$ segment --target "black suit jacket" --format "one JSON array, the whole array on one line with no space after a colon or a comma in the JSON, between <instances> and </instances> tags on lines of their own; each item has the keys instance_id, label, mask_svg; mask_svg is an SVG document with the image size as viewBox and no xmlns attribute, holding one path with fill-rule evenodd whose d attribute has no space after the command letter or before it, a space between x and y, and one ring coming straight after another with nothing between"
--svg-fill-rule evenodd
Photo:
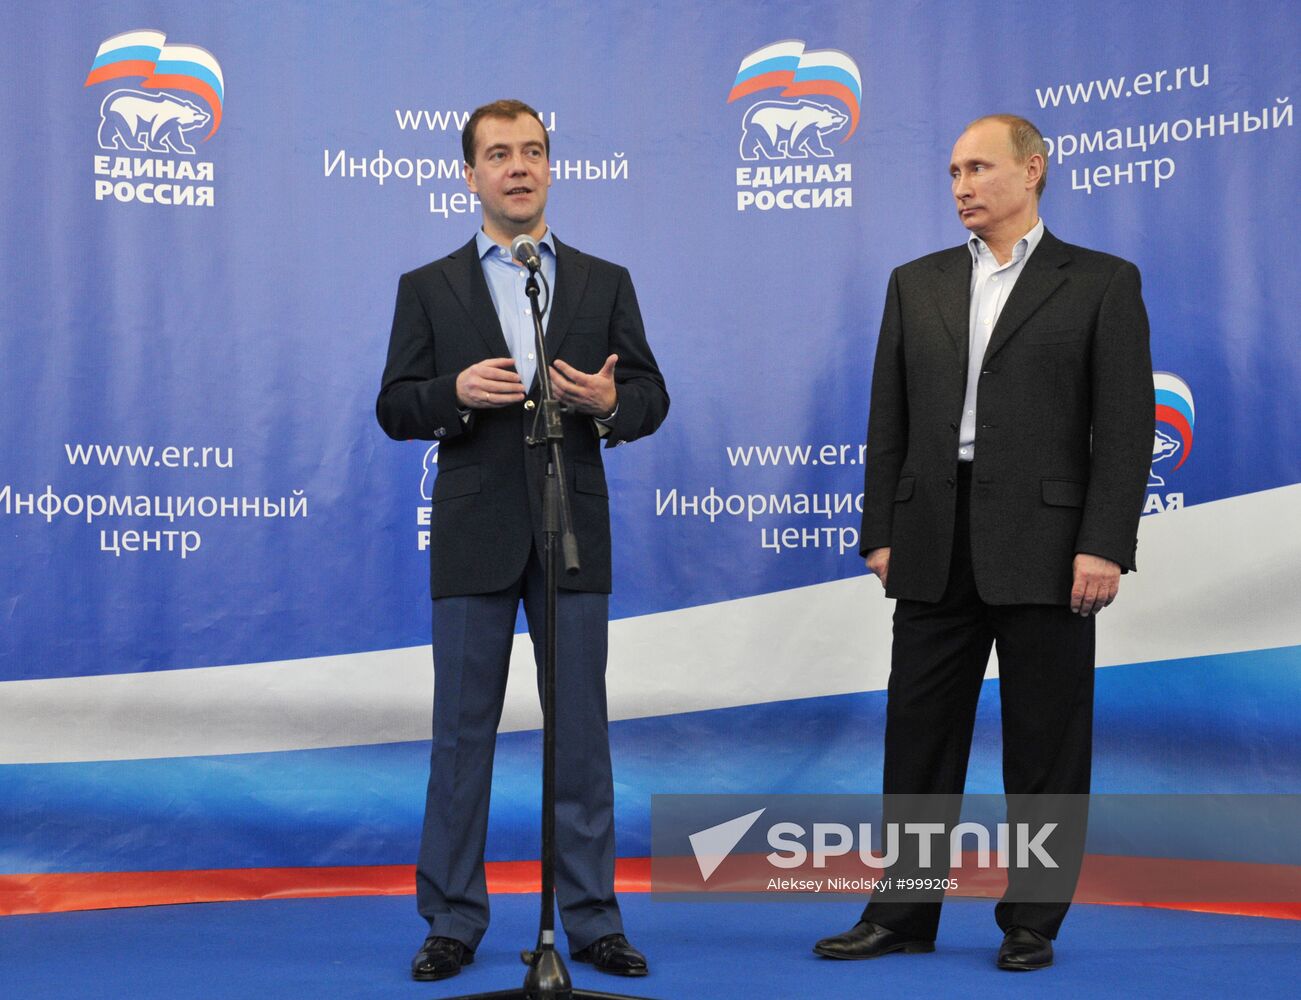
<instances>
[{"instance_id":1,"label":"black suit jacket","mask_svg":"<svg viewBox=\"0 0 1301 1000\"><path fill-rule=\"evenodd\" d=\"M1092 553L1134 570L1137 530L1151 457L1154 411L1148 323L1136 267L1120 258L1065 244L1046 231L1008 298L987 346L979 386L975 466L971 502L971 555L980 596L988 604L1068 604L1076 552ZM971 257L965 244L897 267L890 279L874 370L867 446L861 552L890 545L888 596L937 602L946 587L954 530L958 437L967 375Z\"/></svg>"},{"instance_id":2,"label":"black suit jacket","mask_svg":"<svg viewBox=\"0 0 1301 1000\"><path fill-rule=\"evenodd\" d=\"M378 422L391 438L440 440L431 524L431 590L434 597L489 593L508 587L522 573L532 545L543 546L541 486L546 464L546 447L528 448L523 441L531 429L539 393L536 379L526 402L501 409L473 410L468 421L461 420L455 385L458 373L478 361L510 356L473 240L448 256L404 275L400 278L387 362L377 403ZM670 400L647 340L628 270L556 242L557 268L546 338L548 356L593 373L615 352L618 407L605 440L609 447L652 433L666 416ZM590 416L564 415L565 453L583 569L576 576L561 574L561 586L575 591L610 592L611 566L608 497L596 426Z\"/></svg>"}]
</instances>

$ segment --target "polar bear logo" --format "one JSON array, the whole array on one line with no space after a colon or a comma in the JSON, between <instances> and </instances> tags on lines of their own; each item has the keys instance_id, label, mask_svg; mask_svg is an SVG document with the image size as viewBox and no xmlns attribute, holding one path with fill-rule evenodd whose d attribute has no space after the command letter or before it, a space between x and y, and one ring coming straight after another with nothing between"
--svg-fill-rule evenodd
<instances>
[{"instance_id":1,"label":"polar bear logo","mask_svg":"<svg viewBox=\"0 0 1301 1000\"><path fill-rule=\"evenodd\" d=\"M209 122L211 116L194 103L164 92L154 94L131 90L116 90L106 96L101 105L101 122L98 133L100 148L162 153L170 151L192 156L197 150L185 140L184 133L201 127Z\"/></svg>"},{"instance_id":2,"label":"polar bear logo","mask_svg":"<svg viewBox=\"0 0 1301 1000\"><path fill-rule=\"evenodd\" d=\"M1155 472L1155 464L1169 459L1181 448L1181 442L1157 429L1154 436L1152 466L1149 473L1148 486L1165 486L1165 479Z\"/></svg>"},{"instance_id":3,"label":"polar bear logo","mask_svg":"<svg viewBox=\"0 0 1301 1000\"><path fill-rule=\"evenodd\" d=\"M769 159L791 158L802 159L807 157L830 158L835 154L824 144L824 137L844 127L850 121L847 115L829 106L805 100L795 102L761 101L748 109L743 120L743 132L740 145L740 156L746 160L757 160L762 156Z\"/></svg>"}]
</instances>

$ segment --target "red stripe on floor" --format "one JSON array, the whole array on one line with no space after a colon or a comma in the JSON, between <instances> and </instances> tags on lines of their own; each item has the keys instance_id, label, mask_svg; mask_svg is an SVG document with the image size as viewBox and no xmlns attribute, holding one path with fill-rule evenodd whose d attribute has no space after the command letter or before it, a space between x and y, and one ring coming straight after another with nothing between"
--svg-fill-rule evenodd
<instances>
[{"instance_id":1,"label":"red stripe on floor","mask_svg":"<svg viewBox=\"0 0 1301 1000\"><path fill-rule=\"evenodd\" d=\"M0 875L0 915L57 912L184 903L368 895L402 895L414 892L414 866L383 866L278 868L131 872L49 873ZM1139 886L1150 885L1155 870L1179 879L1203 886L1226 879L1241 880L1246 868L1269 869L1275 878L1282 871L1295 878L1294 866L1253 866L1236 863L1088 856L1077 897L1080 901L1285 919L1301 919L1301 902L1193 901L1135 899ZM488 890L493 893L536 893L540 887L540 867L537 861L487 862ZM621 892L648 892L651 887L651 859L627 858L616 862L616 889ZM984 878L966 879L963 895L998 896L1003 886L995 872L987 872ZM1115 885L1124 885L1130 892L1116 893Z\"/></svg>"},{"instance_id":2,"label":"red stripe on floor","mask_svg":"<svg viewBox=\"0 0 1301 1000\"><path fill-rule=\"evenodd\" d=\"M397 895L414 893L414 866L389 866L271 868L137 872L49 873L0 875L0 915L68 911L185 903L363 895ZM540 885L540 867L537 861L488 862L488 891L496 893L537 893ZM616 888L623 892L644 892L650 889L650 859L620 859L616 865Z\"/></svg>"}]
</instances>

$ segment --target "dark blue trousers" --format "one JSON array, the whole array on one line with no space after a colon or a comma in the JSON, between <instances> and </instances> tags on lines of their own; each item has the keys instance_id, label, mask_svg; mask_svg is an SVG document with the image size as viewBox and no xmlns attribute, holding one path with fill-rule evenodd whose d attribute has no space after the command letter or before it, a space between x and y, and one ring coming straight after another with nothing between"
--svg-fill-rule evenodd
<instances>
[{"instance_id":1,"label":"dark blue trousers","mask_svg":"<svg viewBox=\"0 0 1301 1000\"><path fill-rule=\"evenodd\" d=\"M489 902L484 875L484 854L496 733L502 710L517 610L522 599L534 648L540 687L545 636L544 568L535 550L519 580L501 592L433 600L433 650L435 681L431 764L416 880L418 909L434 933L477 947L489 923ZM608 594L560 591L557 612L556 892L561 921L573 951L623 929L614 889L613 787L609 752L605 676L607 653Z\"/></svg>"}]
</instances>

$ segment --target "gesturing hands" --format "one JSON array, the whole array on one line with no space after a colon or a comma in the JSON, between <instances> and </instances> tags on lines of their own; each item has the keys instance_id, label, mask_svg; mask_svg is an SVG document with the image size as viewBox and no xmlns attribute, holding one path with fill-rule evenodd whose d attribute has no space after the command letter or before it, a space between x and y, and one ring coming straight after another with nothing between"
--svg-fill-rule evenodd
<instances>
[{"instance_id":1,"label":"gesturing hands","mask_svg":"<svg viewBox=\"0 0 1301 1000\"><path fill-rule=\"evenodd\" d=\"M555 397L573 411L599 418L609 417L616 408L617 396L614 372L618 359L618 355L609 355L600 371L593 374L583 373L559 358L551 364L550 371Z\"/></svg>"},{"instance_id":2,"label":"gesturing hands","mask_svg":"<svg viewBox=\"0 0 1301 1000\"><path fill-rule=\"evenodd\" d=\"M524 401L526 395L522 382L514 367L514 359L507 357L489 359L475 364L463 370L456 379L456 395L461 406L476 409L500 408Z\"/></svg>"},{"instance_id":3,"label":"gesturing hands","mask_svg":"<svg viewBox=\"0 0 1301 1000\"><path fill-rule=\"evenodd\" d=\"M600 370L593 374L584 373L561 359L551 365L550 371L556 398L572 411L596 417L608 417L617 407L617 394L614 372L619 356L610 355ZM522 402L527 396L511 357L482 360L463 370L456 379L457 400L462 407L476 409L500 408Z\"/></svg>"}]
</instances>

